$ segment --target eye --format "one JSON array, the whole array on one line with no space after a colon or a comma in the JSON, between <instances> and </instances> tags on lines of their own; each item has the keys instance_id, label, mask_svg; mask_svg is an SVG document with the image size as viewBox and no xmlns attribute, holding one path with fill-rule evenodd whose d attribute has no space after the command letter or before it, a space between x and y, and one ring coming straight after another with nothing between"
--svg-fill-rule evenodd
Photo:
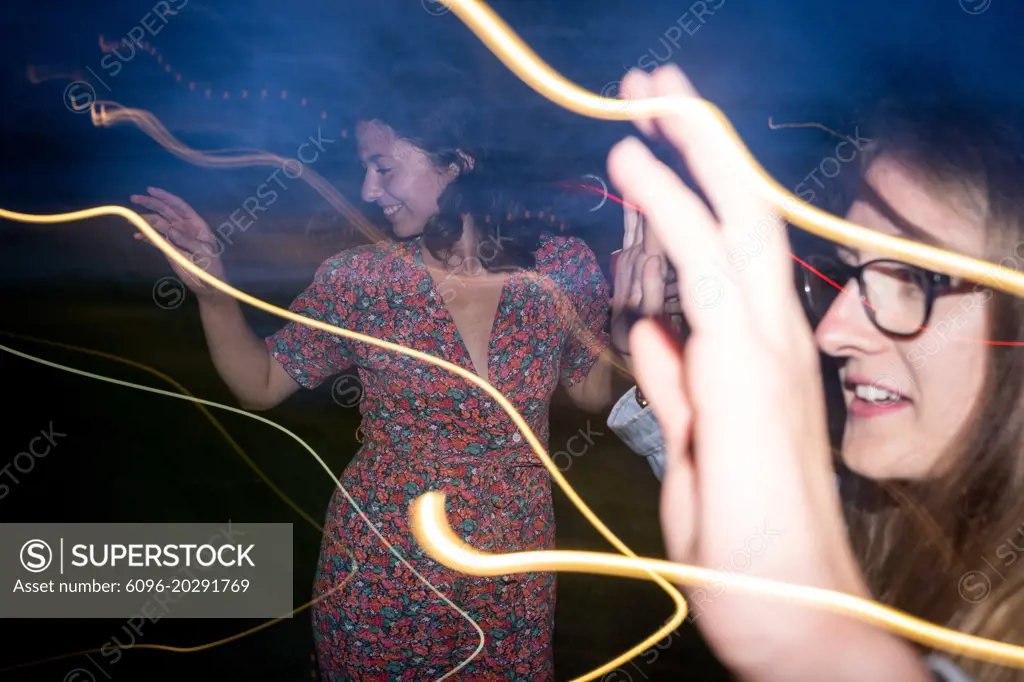
<instances>
[{"instance_id":1,"label":"eye","mask_svg":"<svg viewBox=\"0 0 1024 682\"><path fill-rule=\"evenodd\" d=\"M378 167L377 172L381 175L386 175L391 172L392 168L388 168Z\"/></svg>"}]
</instances>

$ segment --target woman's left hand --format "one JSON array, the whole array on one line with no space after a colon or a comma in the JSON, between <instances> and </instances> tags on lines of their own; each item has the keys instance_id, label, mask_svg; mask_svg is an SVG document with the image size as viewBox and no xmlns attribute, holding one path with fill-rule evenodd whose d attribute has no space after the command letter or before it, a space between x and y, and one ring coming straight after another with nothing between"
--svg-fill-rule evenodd
<instances>
[{"instance_id":1,"label":"woman's left hand","mask_svg":"<svg viewBox=\"0 0 1024 682\"><path fill-rule=\"evenodd\" d=\"M624 206L624 228L623 249L617 253L614 267L611 324L611 341L613 349L624 356L628 365L632 365L628 347L629 331L634 313L643 316L679 315L680 311L677 283L668 279L669 269L664 254L655 240L646 238L642 213L628 206Z\"/></svg>"},{"instance_id":2,"label":"woman's left hand","mask_svg":"<svg viewBox=\"0 0 1024 682\"><path fill-rule=\"evenodd\" d=\"M818 353L811 330L794 290L785 223L776 220L763 251L742 269L732 267L728 255L773 216L772 205L754 191L742 155L710 111L695 106L671 117L636 122L644 134L657 134L681 152L715 213L638 140L623 141L609 154L610 179L639 206L677 271L682 304L691 332L684 348L652 320L641 320L630 334L630 348L642 391L653 407L666 439L667 457L661 508L663 530L670 559L730 572L869 597L868 589L849 545L832 467ZM930 679L919 656L903 641L846 617L773 599L736 593L725 580L687 591L693 616L719 658L745 680L916 682ZM699 97L677 67L661 67L651 75L633 71L624 79L623 91L630 100L654 96Z\"/></svg>"}]
</instances>

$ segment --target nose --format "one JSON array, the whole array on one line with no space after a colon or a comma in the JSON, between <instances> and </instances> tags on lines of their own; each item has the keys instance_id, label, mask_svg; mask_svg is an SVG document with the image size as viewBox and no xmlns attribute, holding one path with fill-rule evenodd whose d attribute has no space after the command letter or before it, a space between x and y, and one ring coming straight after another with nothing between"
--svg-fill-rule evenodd
<instances>
[{"instance_id":1,"label":"nose","mask_svg":"<svg viewBox=\"0 0 1024 682\"><path fill-rule=\"evenodd\" d=\"M852 280L833 302L819 324L815 332L816 341L821 351L832 357L846 357L871 354L881 350L886 338L871 321L862 302L858 281Z\"/></svg>"},{"instance_id":2,"label":"nose","mask_svg":"<svg viewBox=\"0 0 1024 682\"><path fill-rule=\"evenodd\" d=\"M378 173L372 169L367 169L361 191L361 196L364 202L374 202L383 194L383 190Z\"/></svg>"}]
</instances>

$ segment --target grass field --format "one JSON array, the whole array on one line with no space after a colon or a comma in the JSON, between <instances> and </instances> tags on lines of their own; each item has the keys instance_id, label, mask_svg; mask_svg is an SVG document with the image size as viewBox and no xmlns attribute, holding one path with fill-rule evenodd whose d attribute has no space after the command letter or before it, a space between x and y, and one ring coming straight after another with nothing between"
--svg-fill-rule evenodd
<instances>
[{"instance_id":1,"label":"grass field","mask_svg":"<svg viewBox=\"0 0 1024 682\"><path fill-rule=\"evenodd\" d=\"M7 398L2 465L48 422L68 436L0 499L0 520L7 522L135 521L286 522L294 524L294 605L309 600L320 540L319 531L274 493L194 404L73 375L0 353L0 375ZM217 376L208 357L193 297L171 311L153 303L151 285L125 285L116 289L78 286L64 290L6 290L2 292L3 331L113 354L164 372L198 397L234 405L234 401ZM313 644L307 611L240 640L197 653L174 653L136 648L117 659L81 656L0 674L0 679L89 681L89 676L67 677L76 668L88 669L95 679L163 681L187 679L314 680ZM570 679L601 664L654 631L671 613L671 600L651 583L566 573L558 578L555 644L558 679ZM663 556L657 513L658 484L645 461L624 447L604 425L606 415L590 416L575 410L561 399L552 407L552 451L579 429L595 431L594 445L573 461L565 475L596 513L638 554ZM332 491L332 481L297 443L277 430L237 414L214 410L214 415L255 465L309 516L320 522ZM337 405L327 386L302 393L264 415L300 435L339 474L356 451L357 410ZM10 620L0 667L81 649L97 648L115 638L123 645L132 642L120 620ZM669 641L603 678L609 682L670 679L709 680L727 679L688 623ZM128 381L174 390L157 376L117 361L4 335L0 344L58 363ZM258 621L222 619L190 620L167 618L145 625L135 644L199 645L257 626ZM565 549L611 549L556 489L557 545ZM251 320L260 334L272 331L279 323L259 312ZM296 291L281 291L268 298L284 305Z\"/></svg>"}]
</instances>

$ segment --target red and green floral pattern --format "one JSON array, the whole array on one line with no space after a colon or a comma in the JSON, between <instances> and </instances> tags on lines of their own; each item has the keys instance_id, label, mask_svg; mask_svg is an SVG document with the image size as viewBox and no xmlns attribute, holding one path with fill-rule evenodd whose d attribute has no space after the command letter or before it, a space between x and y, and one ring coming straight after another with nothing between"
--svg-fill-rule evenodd
<instances>
[{"instance_id":1,"label":"red and green floral pattern","mask_svg":"<svg viewBox=\"0 0 1024 682\"><path fill-rule=\"evenodd\" d=\"M479 549L497 552L553 549L554 523L549 476L506 413L483 390L446 371L400 354L344 339L303 325L290 324L266 340L275 357L301 385L312 389L337 372L356 366L365 391L360 405L365 442L342 475L341 482L387 542L430 584L479 624L486 638L478 656L449 680L553 680L552 636L555 592L555 575L538 573L482 579L453 572L425 556L408 527L409 504L428 490L446 493L448 519L462 539ZM349 577L353 569L346 547L359 565L349 583L314 606L313 621L322 676L331 682L385 680L415 681L436 680L471 656L480 642L476 629L390 551L343 495L336 490L327 514L315 591L318 598ZM606 343L609 289L591 250L579 239L545 236L537 253L537 271L511 273L500 300L490 342L489 381L510 400L546 446L549 433L549 404L558 383L570 386L584 379ZM429 353L473 371L472 361L443 300L453 301L466 277L442 293L424 267L419 240L404 243L366 246L340 253L320 266L314 281L290 307L300 314Z\"/></svg>"}]
</instances>

